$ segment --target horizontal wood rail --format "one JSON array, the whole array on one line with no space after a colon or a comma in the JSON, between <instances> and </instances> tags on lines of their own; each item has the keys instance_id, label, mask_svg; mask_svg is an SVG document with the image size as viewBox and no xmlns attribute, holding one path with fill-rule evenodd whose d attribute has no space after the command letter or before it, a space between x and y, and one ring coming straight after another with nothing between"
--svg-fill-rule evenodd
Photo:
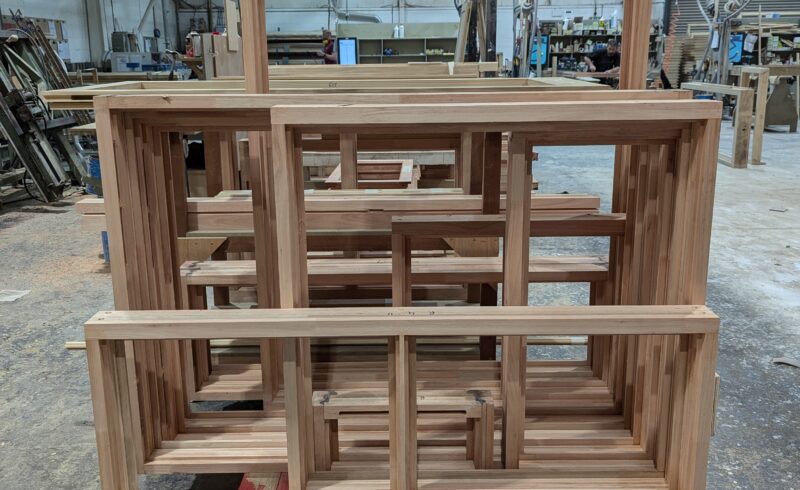
<instances>
[{"instance_id":1,"label":"horizontal wood rail","mask_svg":"<svg viewBox=\"0 0 800 490\"><path fill-rule=\"evenodd\" d=\"M526 86L527 82L519 79L497 79L481 79L481 86L467 86L477 82L455 83L449 80L447 91L442 90L444 84L442 80L433 80L429 83L417 81L416 87L400 87L383 82L356 81L339 83L337 87L324 87L325 80L314 81L312 85L305 82L306 88L293 89L287 85L299 82L288 82L285 87L280 87L283 81L271 86L270 98L278 103L290 103L301 98L306 104L311 100L329 99L329 93L338 92L337 99L343 102L360 102L378 92L383 100L398 103L408 103L412 101L429 101L434 102L476 100L483 97L493 100L528 97L538 100L554 100L563 99L567 93L579 100L595 100L600 97L612 99L668 99L691 98L690 93L679 91L625 91L624 96L599 84L570 80L569 86L554 84ZM129 101L114 107L137 109L147 106L165 107L173 96L213 94L215 99L244 95L244 84L240 82L218 81L192 81L188 82L122 82L44 92L44 97L53 107L69 109L82 108L91 109L95 98L112 95L136 95L140 97L140 103ZM362 88L367 83L372 93L346 93ZM174 109L198 110L196 106L178 105ZM262 104L256 104L253 109L263 108Z\"/></svg>"},{"instance_id":2,"label":"horizontal wood rail","mask_svg":"<svg viewBox=\"0 0 800 490\"><path fill-rule=\"evenodd\" d=\"M448 192L444 193L430 190L406 191L376 190L372 191L358 190L346 191L311 191L305 195L305 212L310 213L326 213L391 211L404 212L424 211L428 213L448 214L471 213L481 210L481 196ZM215 213L252 213L252 200L246 190L239 195L228 197L191 197L186 199L187 211L192 214ZM531 211L598 209L600 201L599 197L585 194L573 194L569 195L536 193L531 199ZM105 213L103 198L84 198L75 205L80 214L96 215ZM505 209L506 199L501 197L500 203L501 209Z\"/></svg>"},{"instance_id":3,"label":"horizontal wood rail","mask_svg":"<svg viewBox=\"0 0 800 490\"><path fill-rule=\"evenodd\" d=\"M498 257L425 257L412 259L412 278L416 284L463 284L502 283L502 259ZM392 284L392 258L378 259L308 259L309 286L388 286ZM555 256L551 257L530 257L529 282L596 282L606 280L608 276L608 257L586 257ZM223 261L197 261L184 263L181 268L182 279L187 286L250 286L256 284L256 263L252 260L227 260Z\"/></svg>"},{"instance_id":4,"label":"horizontal wood rail","mask_svg":"<svg viewBox=\"0 0 800 490\"><path fill-rule=\"evenodd\" d=\"M440 103L410 104L364 104L277 105L271 108L271 123L292 126L322 127L313 116L321 110L337 125L355 125L365 128L383 125L387 126L413 123L418 126L454 124L465 126L469 124L481 124L481 131L508 131L517 123L527 124L541 122L568 121L583 122L646 121L720 119L720 104L712 101L674 100L628 100L606 101L558 102L484 102L453 104Z\"/></svg>"},{"instance_id":5,"label":"horizontal wood rail","mask_svg":"<svg viewBox=\"0 0 800 490\"><path fill-rule=\"evenodd\" d=\"M392 219L392 233L415 237L500 237L505 234L506 220L504 215L452 215L426 216L397 216ZM611 236L624 234L626 222L624 213L563 213L548 215L531 215L530 237L582 236Z\"/></svg>"},{"instance_id":6,"label":"horizontal wood rail","mask_svg":"<svg viewBox=\"0 0 800 490\"><path fill-rule=\"evenodd\" d=\"M278 93L258 95L244 94L242 89L222 89L212 98L204 97L202 108L198 103L198 98L221 88L219 84L206 82L202 85L195 81L187 83L148 84L131 88L123 85L101 85L89 88L68 89L48 92L45 97L57 102L73 100L82 103L93 100L97 109L106 106L110 109L131 110L142 110L141 116L155 119L155 114L146 114L146 110L175 112L188 111L196 115L202 111L214 108L243 113L266 110L277 105L292 104L326 103L330 101L330 95L309 93L302 94ZM398 104L425 103L509 102L522 101L538 102L571 100L580 101L611 100L682 100L691 99L691 92L678 90L666 91L610 91L596 84L576 83L583 87L600 87L600 90L562 90L540 91L523 88L514 89L509 79L493 79L500 80L497 90L472 91L465 87L449 87L446 92L431 86L422 86L414 93L349 94L345 93L337 95L337 102L354 104L373 102ZM226 117L223 122L227 124L233 122ZM240 121L240 125L253 123L248 121ZM134 95L137 97L118 97ZM184 124L193 124L188 120ZM205 86L205 90L198 90Z\"/></svg>"},{"instance_id":7,"label":"horizontal wood rail","mask_svg":"<svg viewBox=\"0 0 800 490\"><path fill-rule=\"evenodd\" d=\"M187 83L132 83L106 84L82 88L49 91L44 94L45 100L83 100L90 98L114 95L138 95L135 99L122 100L118 97L108 102L110 109L141 109L147 107L172 111L181 110L198 111L197 96L205 93L216 93L213 99L215 105L244 110L257 110L271 107L278 104L329 101L329 95L308 93L299 95L293 94L245 95L242 84L226 88L225 83L192 81ZM526 99L534 101L573 100L662 100L691 99L691 93L687 91L664 91L638 90L619 92L601 88L596 91L565 90L544 92L528 91L524 88L513 91L483 91L479 93L465 91L459 92L458 87L452 87L445 91L436 91L412 93L362 94L340 94L336 99L344 103L363 103L370 99L387 103L436 102L502 101ZM515 82L495 79L494 84L512 86ZM577 84L581 86L598 86L595 84ZM188 102L191 98L195 99L194 104Z\"/></svg>"},{"instance_id":8,"label":"horizontal wood rail","mask_svg":"<svg viewBox=\"0 0 800 490\"><path fill-rule=\"evenodd\" d=\"M421 199L419 195L388 195L384 196L366 193L345 195L338 197L330 195L333 191L325 193L315 192L306 196L306 225L309 232L321 230L391 230L391 219L396 215L419 214L474 214L481 211L482 200L480 195L430 194ZM232 197L228 198L188 198L186 204L188 232L210 237L215 234L228 236L253 233L252 200L248 197ZM587 213L597 210L600 203L598 197L587 195L555 195L537 194L531 198L531 214ZM104 230L106 226L104 200L99 198L87 198L78 202L76 208L82 215L82 224L85 229ZM503 212L506 207L506 197L500 197L500 208Z\"/></svg>"},{"instance_id":9,"label":"horizontal wood rail","mask_svg":"<svg viewBox=\"0 0 800 490\"><path fill-rule=\"evenodd\" d=\"M267 310L262 309L238 310L114 311L99 312L85 324L86 340L265 338L436 336L480 335L489 329L496 336L572 335L653 335L714 333L718 330L719 320L706 306L635 306L507 307L463 307L341 308L326 310L306 308Z\"/></svg>"}]
</instances>

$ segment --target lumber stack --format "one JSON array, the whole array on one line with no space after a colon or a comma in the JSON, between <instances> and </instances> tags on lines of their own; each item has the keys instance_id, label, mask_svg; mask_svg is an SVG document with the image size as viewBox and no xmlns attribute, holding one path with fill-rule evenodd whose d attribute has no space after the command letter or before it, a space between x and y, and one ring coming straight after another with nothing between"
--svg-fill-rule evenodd
<instances>
[{"instance_id":1,"label":"lumber stack","mask_svg":"<svg viewBox=\"0 0 800 490\"><path fill-rule=\"evenodd\" d=\"M109 230L115 311L100 312L87 323L85 332L103 488L136 488L137 474L180 472L214 473L287 471L292 489L704 488L714 400L714 373L719 319L704 305L720 118L719 102L690 100L689 92L563 92L360 94L331 105L325 96L280 94L201 97L186 95L101 97L95 100L105 199L81 204L86 219ZM408 189L304 191L301 164L303 150L341 151L343 188L347 171L357 176L356 148L438 147L455 144L470 151L459 167L459 191ZM630 146L629 165L615 169L622 211L600 214L596 197L531 194L532 147L609 144ZM268 141L268 158L250 158L247 173L253 190L187 199L181 133L237 132ZM531 237L609 236L614 244L604 257L531 256ZM528 307L530 282L576 282L590 284L590 305L564 307ZM587 357L562 362L527 358L527 342L541 336L588 336ZM207 288L255 286L257 309L207 308ZM247 410L204 410L193 401L261 401ZM507 190L500 192L503 133L507 138ZM239 351L209 348L218 339L234 339ZM216 260L215 254L251 253L252 260ZM456 306L447 290L472 284Z\"/></svg>"},{"instance_id":2,"label":"lumber stack","mask_svg":"<svg viewBox=\"0 0 800 490\"><path fill-rule=\"evenodd\" d=\"M451 78L447 77L387 78L336 78L327 74L328 78L296 79L282 79L270 80L270 92L288 94L336 94L383 93L389 96L420 92L460 92L555 91L573 90L578 91L607 91L609 87L590 82L558 77L535 79L503 78ZM123 81L68 89L47 91L42 94L52 110L91 109L94 97L105 95L166 95L207 94L220 95L245 93L245 82L240 79L222 79L207 81Z\"/></svg>"}]
</instances>

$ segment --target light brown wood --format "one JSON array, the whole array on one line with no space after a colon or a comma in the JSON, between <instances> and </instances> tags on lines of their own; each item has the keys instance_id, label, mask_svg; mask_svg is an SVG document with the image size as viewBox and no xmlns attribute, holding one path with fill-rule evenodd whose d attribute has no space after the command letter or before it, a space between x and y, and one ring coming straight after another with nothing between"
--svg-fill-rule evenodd
<instances>
[{"instance_id":1,"label":"light brown wood","mask_svg":"<svg viewBox=\"0 0 800 490\"><path fill-rule=\"evenodd\" d=\"M509 166L508 205L503 256L504 263L503 298L503 307L528 305L528 280L521 272L528 268L529 257L531 170L531 163L526 157L530 143L523 134L513 133L509 142ZM523 338L518 336L505 336L502 344L503 396L504 416L502 450L502 461L505 468L510 469L519 468L520 455L523 450L523 442L519 435L524 424L525 412L525 394L522 388L525 384L525 365L527 357L527 346Z\"/></svg>"},{"instance_id":2,"label":"light brown wood","mask_svg":"<svg viewBox=\"0 0 800 490\"><path fill-rule=\"evenodd\" d=\"M749 88L696 82L682 84L683 88L717 94L735 96L737 100L734 118L734 136L733 149L730 157L720 155L720 163L737 168L746 168L750 158L749 154L751 129L753 118L754 94L753 90ZM759 141L758 152L760 161L761 142Z\"/></svg>"},{"instance_id":3,"label":"light brown wood","mask_svg":"<svg viewBox=\"0 0 800 490\"><path fill-rule=\"evenodd\" d=\"M769 77L770 69L765 67L742 67L740 73L739 86L746 88L750 87L750 82L753 77L757 77L757 87L755 95L755 107L752 149L750 163L757 165L765 163L762 161L763 143L763 136L765 125L767 102L767 98L769 90Z\"/></svg>"},{"instance_id":4,"label":"light brown wood","mask_svg":"<svg viewBox=\"0 0 800 490\"><path fill-rule=\"evenodd\" d=\"M255 236L255 254L260 272L257 286L259 307L272 308L279 306L278 292L279 286L277 274L272 273L277 269L275 250L277 246L276 232L274 228L275 212L271 197L274 189L270 149L271 141L269 132L261 131L248 133L249 143L249 159L245 167L252 193L252 208ZM269 82L268 55L266 36L266 3L262 0L251 2L243 2L240 6L242 25L242 44L245 80L245 91L249 94L267 94L270 88ZM283 354L281 346L269 340L263 340L260 345L261 358L271 359L269 363L262 363L263 404L266 410L278 386L282 371L281 360Z\"/></svg>"},{"instance_id":5,"label":"light brown wood","mask_svg":"<svg viewBox=\"0 0 800 490\"><path fill-rule=\"evenodd\" d=\"M393 160L384 159L380 160L363 160L359 161L356 168L357 174L357 185L350 189L416 189L419 178L419 172L415 171L413 160L407 159L401 159ZM324 180L329 189L342 189L343 171L343 165L336 166L329 176Z\"/></svg>"},{"instance_id":6,"label":"light brown wood","mask_svg":"<svg viewBox=\"0 0 800 490\"><path fill-rule=\"evenodd\" d=\"M354 133L344 133L340 135L341 174L341 187L344 189L354 189L358 188L358 166L357 143L357 135Z\"/></svg>"},{"instance_id":7,"label":"light brown wood","mask_svg":"<svg viewBox=\"0 0 800 490\"><path fill-rule=\"evenodd\" d=\"M645 89L649 56L649 38L652 15L652 0L638 0L625 3L622 17L623 21L622 30L625 34L625 45L621 55L621 63L619 81L619 88L627 90Z\"/></svg>"},{"instance_id":8,"label":"light brown wood","mask_svg":"<svg viewBox=\"0 0 800 490\"><path fill-rule=\"evenodd\" d=\"M428 97L430 101L444 102L469 98L484 100L517 98L521 95L538 99L563 100L567 95L586 100L609 97L629 100L635 98L649 99L662 97L669 98L686 98L681 91L634 91L618 95L606 86L588 82L546 84L538 86L534 83L543 83L544 79L535 82L531 79L504 79L490 78L475 83L455 82L448 80L418 80L401 87L392 86L385 83L367 84L364 89L346 88L347 83L338 91L325 86L318 89L290 90L280 88L281 82L273 80L273 99L280 96L286 102L293 100L301 103L330 101L330 95L323 92L341 92L336 95L337 101L367 102L370 98L387 102L401 103L419 99L420 95ZM214 95L215 99L232 97L246 92L244 83L239 82L233 86L218 82L206 82L192 81L190 86L172 82L165 84L150 83L146 86L140 83L131 85L110 84L81 89L45 92L44 95L53 109L92 109L94 98L111 95L139 95L136 106L159 108L158 99L171 101L176 95ZM259 109L257 104L250 109Z\"/></svg>"},{"instance_id":9,"label":"light brown wood","mask_svg":"<svg viewBox=\"0 0 800 490\"><path fill-rule=\"evenodd\" d=\"M483 390L469 390L464 393L438 390L417 392L417 411L421 413L456 413L467 418L467 457L473 464L476 469L490 469L492 465L494 422L494 405L491 392ZM317 470L331 471L332 462L339 460L339 448L338 423L343 414L359 414L388 413L390 409L389 397L386 391L343 390L315 391L313 396L315 432L319 436L315 450L317 455Z\"/></svg>"},{"instance_id":10,"label":"light brown wood","mask_svg":"<svg viewBox=\"0 0 800 490\"><path fill-rule=\"evenodd\" d=\"M480 331L491 320L499 335L565 335L626 333L632 335L678 334L715 332L718 318L705 307L697 306L517 307L504 308L484 307L435 307L365 309L353 308L337 308L332 310L304 309L272 310L194 310L163 312L133 311L101 311L86 322L86 339L128 340L145 339L174 339L261 338L264 334L263 328L269 328L269 337L282 338L310 337L387 336L393 335L430 336L470 335ZM379 322L386 324L367 330L361 327ZM225 329L218 328L227 321ZM465 322L475 323L471 328Z\"/></svg>"},{"instance_id":11,"label":"light brown wood","mask_svg":"<svg viewBox=\"0 0 800 490\"><path fill-rule=\"evenodd\" d=\"M484 206L481 196L451 195L431 195L421 200L414 194L379 197L382 190L373 190L370 194L334 196L317 191L307 195L305 220L308 229L320 231L336 229L375 230L390 230L393 216L420 214L479 214ZM191 198L187 200L186 213L188 231L195 236L239 236L252 234L255 209L249 196L229 198ZM537 194L531 198L532 213L536 215L544 213L572 215L595 212L599 207L599 197L583 195L555 195ZM83 215L84 225L93 230L105 230L104 204L102 199L89 198L79 201L77 208ZM506 200L504 196L499 199L499 212L505 212ZM426 195L422 189L419 194Z\"/></svg>"},{"instance_id":12,"label":"light brown wood","mask_svg":"<svg viewBox=\"0 0 800 490\"><path fill-rule=\"evenodd\" d=\"M86 341L105 343L114 356L102 356L92 375L111 393L127 393L102 407L126 440L134 441L132 456L100 459L104 474L172 472L288 471L290 488L315 487L326 481L352 489L356 477L378 489L392 479L396 488L423 487L438 478L441 488L493 487L480 477L470 484L468 453L489 463L477 449L494 428L470 429L451 415L417 411L417 390L488 390L497 404L502 466L492 461L494 483L531 488L559 473L567 487L582 478L641 488L641 477L662 488L693 488L702 483L710 432L711 388L718 319L702 305L705 298L720 112L718 103L657 98L624 101L624 93L606 98L494 99L447 102L417 99L412 103L277 104L263 95L211 99L180 96L150 103L125 97L98 99L101 117L108 123L100 149L110 170L103 183L117 192L108 216L116 221L115 295L120 294L119 311L100 313L85 326ZM303 117L325 110L325 145L347 132L360 139L397 134L412 139L430 135L486 134L482 148L470 142L470 192L477 174L471 153L483 154L481 195L457 195L416 191L403 194L346 190L340 197L304 192L300 161L310 134L320 134L319 119ZM575 144L575 135L597 127L596 140L627 145L627 164L615 167L614 214L603 215L583 197L531 197L532 146ZM247 163L262 191L189 201L180 193L175 130L247 131L266 135ZM531 259L530 238L550 234L613 237L607 269L592 277L590 307L527 307L527 286L541 259ZM253 242L256 255L243 276L232 261L219 280L258 282L259 309L173 310L194 305L204 278L179 275L178 238L188 230L213 230L226 239L224 253L243 252ZM312 392L333 389L387 389L391 418L344 414L337 425L340 455L317 448ZM324 240L321 226L340 227L344 222L357 229L381 230L394 240L392 258L309 259L309 228L317 227L315 240ZM407 306L414 297L411 282L433 271L439 281L503 282L503 306ZM324 279L327 288L349 275L358 288L381 275L382 287L392 284L394 307L309 308L309 285ZM503 258L410 256L415 243L440 244L442 233L465 233L503 235ZM568 361L527 361L526 346L530 335L588 335L588 358ZM210 400L263 398L263 411L194 413L188 403L190 395ZM504 336L501 362L479 358L477 337ZM501 133L510 133L507 198L499 197ZM192 349L190 344L234 337L251 343L234 351ZM417 215L399 223L409 234L391 233L395 215ZM99 434L116 448L120 439ZM313 471L330 463L331 473ZM191 365L194 379L183 373Z\"/></svg>"}]
</instances>

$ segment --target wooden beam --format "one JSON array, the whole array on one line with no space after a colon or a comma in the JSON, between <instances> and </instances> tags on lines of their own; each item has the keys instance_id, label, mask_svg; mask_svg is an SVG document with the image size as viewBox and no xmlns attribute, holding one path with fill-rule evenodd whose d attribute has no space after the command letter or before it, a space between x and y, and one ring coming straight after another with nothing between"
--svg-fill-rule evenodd
<instances>
[{"instance_id":1,"label":"wooden beam","mask_svg":"<svg viewBox=\"0 0 800 490\"><path fill-rule=\"evenodd\" d=\"M528 281L524 271L528 269L530 242L530 217L531 165L526 157L530 143L524 135L513 133L509 141L508 188L508 204L503 256L504 263L503 298L503 307L528 305ZM521 436L523 432L525 419L525 385L527 354L526 342L522 336L504 336L502 346L502 388L504 412L503 434L501 459L505 468L517 470L523 449L523 440Z\"/></svg>"},{"instance_id":2,"label":"wooden beam","mask_svg":"<svg viewBox=\"0 0 800 490\"><path fill-rule=\"evenodd\" d=\"M753 90L749 89L741 94L737 99L735 115L734 138L734 144L732 156L733 166L737 168L746 168L749 161L750 136L753 116L754 94Z\"/></svg>"},{"instance_id":3,"label":"wooden beam","mask_svg":"<svg viewBox=\"0 0 800 490\"><path fill-rule=\"evenodd\" d=\"M242 24L242 38L244 63L244 78L247 93L256 94L264 94L269 92L269 78L266 19L266 9L265 0L251 0L240 3L240 16Z\"/></svg>"},{"instance_id":4,"label":"wooden beam","mask_svg":"<svg viewBox=\"0 0 800 490\"><path fill-rule=\"evenodd\" d=\"M299 163L295 160L299 152L295 151L295 135L283 126L272 125L272 149L274 188L274 199L276 215L278 273L280 289L280 308L304 308L308 306L308 291L307 256L304 221L300 218L304 212L303 186ZM289 480L291 489L303 489L314 466L312 414L311 399L310 345L308 338L299 340L286 340L284 347L284 388L286 396L287 427L287 442L290 453Z\"/></svg>"},{"instance_id":5,"label":"wooden beam","mask_svg":"<svg viewBox=\"0 0 800 490\"><path fill-rule=\"evenodd\" d=\"M544 102L538 103L524 102L512 104L504 103L429 104L386 104L312 105L274 106L271 111L272 123L290 126L315 126L319 124L317 115L323 110L326 114L326 125L358 125L364 128L378 125L393 126L412 124L416 125L479 124L488 128L503 130L516 123L557 122L620 122L713 119L720 119L719 104L713 101L683 100L664 100L660 101L630 101Z\"/></svg>"},{"instance_id":6,"label":"wooden beam","mask_svg":"<svg viewBox=\"0 0 800 490\"><path fill-rule=\"evenodd\" d=\"M331 103L331 96L326 94L291 94L274 92L256 97L241 97L245 92L244 84L235 91L227 90L216 94L213 88L206 91L196 89L169 89L170 86L154 88L155 94L142 89L126 90L96 88L89 101L110 95L118 96L105 102L112 109L144 110L151 114L166 111L173 113L184 110L191 111L196 115L205 110L247 113L252 117L277 105L296 104ZM500 88L478 92L470 91L444 83L441 87L425 87L412 93L364 94L356 93L343 93L336 96L337 103L373 103L396 104L421 103L522 102L645 100L691 100L691 92L682 90L660 91L637 90L625 91L602 91L568 90L538 91L518 89L504 91ZM212 104L205 99L198 99L198 95L214 95ZM218 130L219 119L214 119L207 127ZM519 80L499 78L495 79L480 79L497 85L497 80ZM245 124L240 119L238 124ZM160 114L156 117L165 117Z\"/></svg>"},{"instance_id":7,"label":"wooden beam","mask_svg":"<svg viewBox=\"0 0 800 490\"><path fill-rule=\"evenodd\" d=\"M128 377L120 375L119 368L124 366L124 353L120 352L121 343L112 341L86 340L86 352L89 369L94 419L96 430L98 457L101 484L103 488L136 490L138 486L136 476L137 470L133 453L135 449L129 442L128 436L139 437L128 424L131 421L125 420L125 413L130 414L131 400L128 399L128 390L118 389L118 383L125 382ZM118 363L122 355L122 366Z\"/></svg>"},{"instance_id":8,"label":"wooden beam","mask_svg":"<svg viewBox=\"0 0 800 490\"><path fill-rule=\"evenodd\" d=\"M354 133L342 133L340 136L339 148L341 161L341 185L342 189L358 189L358 150L357 135Z\"/></svg>"},{"instance_id":9,"label":"wooden beam","mask_svg":"<svg viewBox=\"0 0 800 490\"><path fill-rule=\"evenodd\" d=\"M751 79L757 76L757 88L755 94L755 121L754 125L752 149L750 163L756 165L765 164L762 160L763 144L763 136L765 125L767 100L769 89L769 69L757 67L742 67L739 82L739 86L745 88L749 88Z\"/></svg>"},{"instance_id":10,"label":"wooden beam","mask_svg":"<svg viewBox=\"0 0 800 490\"><path fill-rule=\"evenodd\" d=\"M417 490L417 432L416 357L416 342L414 337L401 335L389 338L389 395L391 488L399 490Z\"/></svg>"},{"instance_id":11,"label":"wooden beam","mask_svg":"<svg viewBox=\"0 0 800 490\"><path fill-rule=\"evenodd\" d=\"M684 82L681 86L682 89L689 90L707 92L717 94L728 95L737 97L752 89L745 87L733 86L701 82Z\"/></svg>"},{"instance_id":12,"label":"wooden beam","mask_svg":"<svg viewBox=\"0 0 800 490\"><path fill-rule=\"evenodd\" d=\"M487 214L485 215L441 215L397 216L392 219L392 232L417 237L501 237L506 231L506 215ZM551 215L531 214L530 237L578 236L611 236L623 234L625 229L625 215L621 213L606 214L602 213L560 213Z\"/></svg>"},{"instance_id":13,"label":"wooden beam","mask_svg":"<svg viewBox=\"0 0 800 490\"><path fill-rule=\"evenodd\" d=\"M583 306L556 307L518 306L501 308L473 306L455 307L351 308L320 309L312 308L231 310L123 311L101 311L85 323L85 339L91 340L182 339L219 339L223 338L258 339L265 337L284 338L385 337L396 335L420 337L440 337L484 334L488 324L498 336L579 335L595 334L672 335L713 333L718 332L719 318L705 306L668 305L664 306Z\"/></svg>"},{"instance_id":14,"label":"wooden beam","mask_svg":"<svg viewBox=\"0 0 800 490\"><path fill-rule=\"evenodd\" d=\"M623 23L622 30L625 34L624 45L622 49L619 85L619 89L629 90L634 89L646 89L646 82L649 56L650 42L649 38L652 21L652 0L636 0L623 3Z\"/></svg>"},{"instance_id":15,"label":"wooden beam","mask_svg":"<svg viewBox=\"0 0 800 490\"><path fill-rule=\"evenodd\" d=\"M224 5L224 12L226 20L227 47L228 51L235 52L239 52L241 40L238 30L239 17L235 0L225 0Z\"/></svg>"},{"instance_id":16,"label":"wooden beam","mask_svg":"<svg viewBox=\"0 0 800 490\"><path fill-rule=\"evenodd\" d=\"M409 277L417 285L450 284L498 284L503 280L502 261L500 257L475 256L471 257L417 257L407 263L414 269ZM316 287L331 286L390 286L397 280L392 266L386 258L350 258L308 259L309 284ZM608 272L606 259L602 257L564 256L532 256L530 260L528 271L522 273L527 282L586 282L593 283L605 280ZM182 268L182 278L188 286L250 286L256 283L256 262L248 260L224 260L222 261L186 262ZM398 250L396 242L393 251ZM404 238L412 243L409 237Z\"/></svg>"},{"instance_id":17,"label":"wooden beam","mask_svg":"<svg viewBox=\"0 0 800 490\"><path fill-rule=\"evenodd\" d=\"M259 308L274 308L280 306L277 247L278 238L275 226L276 206L273 197L275 192L272 156L270 149L272 143L270 133L265 131L249 132L249 157L246 170L252 191L252 201L253 225L255 233L255 255L259 269L257 289ZM242 39L245 91L249 94L266 94L270 91L266 29L266 0L240 1L240 17L242 24ZM282 346L272 340L266 339L260 342L260 354L262 361L263 409L267 411L278 387L281 374L284 368L280 363L284 352L292 349L292 345ZM292 465L291 471L295 475L292 485L305 485L305 466L297 467ZM287 390L292 387L286 380L296 381L295 375L299 367L290 366L284 380ZM297 412L294 417L302 417Z\"/></svg>"}]
</instances>

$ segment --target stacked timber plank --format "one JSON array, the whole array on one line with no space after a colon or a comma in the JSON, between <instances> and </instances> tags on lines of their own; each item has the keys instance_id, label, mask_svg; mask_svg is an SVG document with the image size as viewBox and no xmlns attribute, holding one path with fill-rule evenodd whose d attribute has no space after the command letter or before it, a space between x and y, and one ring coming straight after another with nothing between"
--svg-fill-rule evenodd
<instances>
[{"instance_id":1,"label":"stacked timber plank","mask_svg":"<svg viewBox=\"0 0 800 490\"><path fill-rule=\"evenodd\" d=\"M419 92L496 92L519 91L606 91L609 87L593 83L566 78L519 79L509 78L452 78L448 77L414 78L395 77L385 78L336 78L335 74L322 78L282 79L270 80L271 93L296 94L308 94L321 93L331 95L353 93L384 93L388 96ZM92 109L92 98L103 95L114 95L155 94L159 95L202 94L223 95L245 93L245 82L239 79L222 79L209 81L138 81L109 83L69 89L48 91L42 94L52 110Z\"/></svg>"},{"instance_id":2,"label":"stacked timber plank","mask_svg":"<svg viewBox=\"0 0 800 490\"><path fill-rule=\"evenodd\" d=\"M109 230L116 311L100 312L86 324L86 338L103 488L135 488L138 473L288 471L291 489L366 488L416 489L567 488L703 488L712 420L718 319L704 305L720 116L719 102L690 100L689 92L511 92L496 93L346 94L333 105L325 95L114 96L95 99L105 198L80 204L86 219ZM627 145L629 164L615 169L613 213L599 213L597 199L589 196L531 194L532 148L577 144ZM417 189L357 190L357 153L363 143L376 151L401 145L424 148L454 143L471 151L458 165L460 192ZM187 199L181 133L231 133L248 131L251 144L247 172L252 191ZM602 257L530 256L530 237L609 236L609 254ZM303 150L340 151L342 190L305 192L302 174ZM528 307L530 282L579 282L591 285L590 306ZM588 336L588 357L567 362L527 358L529 336ZM255 285L258 309L208 308L206 289ZM444 289L473 284L458 306L426 303ZM261 401L249 410L203 410L192 401ZM221 338L246 346L233 354L208 346ZM503 134L507 136L507 189L500 191ZM252 254L250 260L216 260L219 254ZM370 298L382 300L381 307L352 305Z\"/></svg>"}]
</instances>

